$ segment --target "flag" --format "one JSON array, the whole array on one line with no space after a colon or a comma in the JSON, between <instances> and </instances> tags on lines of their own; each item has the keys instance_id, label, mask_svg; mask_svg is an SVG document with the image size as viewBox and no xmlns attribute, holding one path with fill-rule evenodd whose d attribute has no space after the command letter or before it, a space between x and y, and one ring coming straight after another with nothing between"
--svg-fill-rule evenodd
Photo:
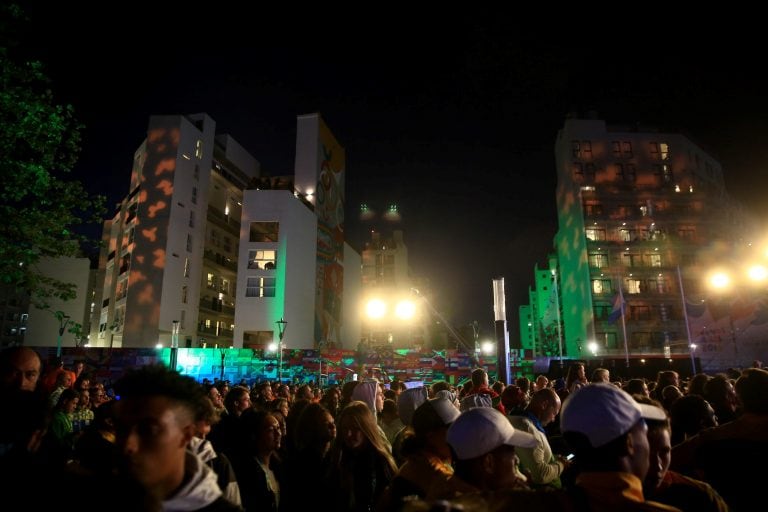
<instances>
[{"instance_id":1,"label":"flag","mask_svg":"<svg viewBox=\"0 0 768 512\"><path fill-rule=\"evenodd\" d=\"M617 321L623 315L625 306L626 305L623 296L621 289L616 295L613 300L613 306L611 311L608 317L608 323L611 324Z\"/></svg>"}]
</instances>

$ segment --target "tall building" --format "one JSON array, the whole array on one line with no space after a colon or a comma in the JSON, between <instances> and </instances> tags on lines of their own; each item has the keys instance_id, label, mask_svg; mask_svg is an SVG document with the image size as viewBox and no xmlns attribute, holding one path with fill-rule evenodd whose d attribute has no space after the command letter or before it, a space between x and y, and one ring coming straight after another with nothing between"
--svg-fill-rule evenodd
<instances>
[{"instance_id":1,"label":"tall building","mask_svg":"<svg viewBox=\"0 0 768 512\"><path fill-rule=\"evenodd\" d=\"M598 356L624 358L655 356L670 358L689 355L693 350L706 370L746 365L761 352L760 343L746 334L756 334L760 303L750 296L748 310L738 317L731 306L740 296L719 297L703 283L716 264L738 265L750 250L749 241L758 235L755 222L725 191L722 166L708 153L684 134L636 127L607 126L601 119L567 119L556 140L558 231L554 239L555 253L545 269L536 269L536 286L530 291L530 304L520 308L520 337L532 346L538 355L559 356L560 346L564 357L575 358ZM714 311L716 303L728 303L727 326ZM690 343L685 320L687 312L691 332Z\"/></svg>"},{"instance_id":2,"label":"tall building","mask_svg":"<svg viewBox=\"0 0 768 512\"><path fill-rule=\"evenodd\" d=\"M285 348L354 347L360 334L360 316L353 306L359 301L360 277L360 256L344 240L344 206L346 165L345 152L319 114L310 114L297 117L295 176L274 180L261 180L256 188L245 191L244 198L237 289L238 298L235 322L235 346L264 347L278 338L277 322L282 319L286 322L283 342Z\"/></svg>"},{"instance_id":3,"label":"tall building","mask_svg":"<svg viewBox=\"0 0 768 512\"><path fill-rule=\"evenodd\" d=\"M135 153L128 196L118 205L115 215L105 226L109 231L106 255L102 263L105 272L99 322L90 335L91 346L129 347L170 346L173 332L177 329L179 346L197 346L203 343L231 346L233 342L237 265L243 190L250 181L259 176L259 163L228 135L216 135L214 121L205 114L150 117L146 140Z\"/></svg>"}]
</instances>

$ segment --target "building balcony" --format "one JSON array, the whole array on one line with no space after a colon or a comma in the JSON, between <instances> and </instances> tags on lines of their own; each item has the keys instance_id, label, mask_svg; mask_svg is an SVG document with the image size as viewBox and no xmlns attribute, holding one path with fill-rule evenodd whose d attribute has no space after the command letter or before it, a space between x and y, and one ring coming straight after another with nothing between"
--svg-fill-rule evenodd
<instances>
[{"instance_id":1,"label":"building balcony","mask_svg":"<svg viewBox=\"0 0 768 512\"><path fill-rule=\"evenodd\" d=\"M209 204L207 212L207 219L213 222L239 238L240 234L240 219L234 219L230 216L224 214L224 212L210 205Z\"/></svg>"},{"instance_id":2,"label":"building balcony","mask_svg":"<svg viewBox=\"0 0 768 512\"><path fill-rule=\"evenodd\" d=\"M213 312L220 313L229 317L234 317L235 311L234 307L225 305L217 300L212 299L201 299L199 304L201 309Z\"/></svg>"},{"instance_id":3,"label":"building balcony","mask_svg":"<svg viewBox=\"0 0 768 512\"><path fill-rule=\"evenodd\" d=\"M204 250L204 258L214 264L227 270L237 273L237 262L224 256L209 249Z\"/></svg>"}]
</instances>

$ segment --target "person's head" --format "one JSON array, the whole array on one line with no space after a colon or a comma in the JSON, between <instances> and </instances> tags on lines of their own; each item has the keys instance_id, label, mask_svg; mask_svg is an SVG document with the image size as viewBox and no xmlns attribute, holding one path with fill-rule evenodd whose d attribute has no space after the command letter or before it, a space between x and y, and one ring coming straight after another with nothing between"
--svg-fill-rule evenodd
<instances>
[{"instance_id":1,"label":"person's head","mask_svg":"<svg viewBox=\"0 0 768 512\"><path fill-rule=\"evenodd\" d=\"M751 368L743 371L736 383L735 391L743 407L744 412L763 415L768 414L768 371L757 368Z\"/></svg>"},{"instance_id":2,"label":"person's head","mask_svg":"<svg viewBox=\"0 0 768 512\"><path fill-rule=\"evenodd\" d=\"M561 400L555 391L549 388L544 388L535 392L532 397L527 409L538 418L542 425L545 426L552 422L557 416L561 408Z\"/></svg>"},{"instance_id":3,"label":"person's head","mask_svg":"<svg viewBox=\"0 0 768 512\"><path fill-rule=\"evenodd\" d=\"M664 411L656 407L644 404L639 404L629 395L612 384L599 383L586 385L572 393L566 400L560 413L561 431L566 441L578 458L582 471L630 472L643 481L648 471L649 459L649 449L645 419L665 420L666 416Z\"/></svg>"},{"instance_id":4,"label":"person's head","mask_svg":"<svg viewBox=\"0 0 768 512\"><path fill-rule=\"evenodd\" d=\"M519 461L515 452L515 446L533 448L536 444L536 440L531 434L516 430L502 413L492 408L473 408L462 413L449 428L446 438L455 455L455 471L457 476L483 490L496 490L516 487L522 482L518 468Z\"/></svg>"},{"instance_id":5,"label":"person's head","mask_svg":"<svg viewBox=\"0 0 768 512\"><path fill-rule=\"evenodd\" d=\"M472 385L477 388L482 387L488 387L488 376L486 371L482 368L477 368L472 371L471 378Z\"/></svg>"},{"instance_id":6,"label":"person's head","mask_svg":"<svg viewBox=\"0 0 768 512\"><path fill-rule=\"evenodd\" d=\"M722 374L718 374L711 378L704 386L704 396L713 407L718 414L723 415L727 412L733 412L737 409L738 401L734 387L726 376Z\"/></svg>"},{"instance_id":7,"label":"person's head","mask_svg":"<svg viewBox=\"0 0 768 512\"><path fill-rule=\"evenodd\" d=\"M536 378L535 385L535 389L538 390L544 389L548 387L549 385L549 380L546 375L541 374Z\"/></svg>"},{"instance_id":8,"label":"person's head","mask_svg":"<svg viewBox=\"0 0 768 512\"><path fill-rule=\"evenodd\" d=\"M623 390L628 393L632 395L640 395L649 396L649 391L648 386L643 379L635 378L636 379L631 379L624 385Z\"/></svg>"},{"instance_id":9,"label":"person's head","mask_svg":"<svg viewBox=\"0 0 768 512\"><path fill-rule=\"evenodd\" d=\"M205 439L210 432L213 426L220 421L220 415L214 404L208 394L201 397L195 415L195 436Z\"/></svg>"},{"instance_id":10,"label":"person's head","mask_svg":"<svg viewBox=\"0 0 768 512\"><path fill-rule=\"evenodd\" d=\"M398 412L401 420L405 426L411 425L414 412L419 406L427 400L428 392L426 387L409 388L398 397Z\"/></svg>"},{"instance_id":11,"label":"person's head","mask_svg":"<svg viewBox=\"0 0 768 512\"><path fill-rule=\"evenodd\" d=\"M328 409L319 403L309 403L301 412L298 419L296 429L294 436L298 450L312 449L323 456L336 436L336 428L335 421Z\"/></svg>"},{"instance_id":12,"label":"person's head","mask_svg":"<svg viewBox=\"0 0 768 512\"><path fill-rule=\"evenodd\" d=\"M643 484L644 490L647 495L652 495L661 484L671 464L672 447L671 438L671 428L669 419L663 420L645 420L647 427L647 435L649 443L649 468ZM662 403L643 395L637 395L633 397L639 403L662 408Z\"/></svg>"},{"instance_id":13,"label":"person's head","mask_svg":"<svg viewBox=\"0 0 768 512\"><path fill-rule=\"evenodd\" d=\"M40 358L36 351L27 347L13 347L3 350L0 354L0 376L3 388L5 390L16 389L14 390L35 391L40 375L42 363Z\"/></svg>"},{"instance_id":14,"label":"person's head","mask_svg":"<svg viewBox=\"0 0 768 512\"><path fill-rule=\"evenodd\" d=\"M195 433L195 416L205 392L194 380L164 366L154 365L128 371L115 385L116 392L121 397L115 406L114 415L117 445L121 455L123 468L153 494L161 499L165 499L177 490L184 478L186 448Z\"/></svg>"},{"instance_id":15,"label":"person's head","mask_svg":"<svg viewBox=\"0 0 768 512\"><path fill-rule=\"evenodd\" d=\"M704 373L698 373L692 377L688 383L686 390L686 394L690 395L695 394L699 395L703 397L704 395L704 387L711 377Z\"/></svg>"},{"instance_id":16,"label":"person's head","mask_svg":"<svg viewBox=\"0 0 768 512\"><path fill-rule=\"evenodd\" d=\"M608 369L602 368L596 368L593 372L591 378L591 382L596 383L603 382L610 383L610 373Z\"/></svg>"},{"instance_id":17,"label":"person's head","mask_svg":"<svg viewBox=\"0 0 768 512\"><path fill-rule=\"evenodd\" d=\"M245 387L235 386L229 390L224 399L224 404L227 411L235 416L240 416L242 412L248 409L252 406L249 390Z\"/></svg>"},{"instance_id":18,"label":"person's head","mask_svg":"<svg viewBox=\"0 0 768 512\"><path fill-rule=\"evenodd\" d=\"M444 398L435 398L425 402L416 409L413 416L414 443L417 449L422 449L438 456L443 459L451 458L451 452L446 440L447 429L460 415L459 410L448 400Z\"/></svg>"},{"instance_id":19,"label":"person's head","mask_svg":"<svg viewBox=\"0 0 768 512\"><path fill-rule=\"evenodd\" d=\"M343 409L339 417L338 426L338 436L345 449L356 450L361 448L368 444L374 444L379 438L378 430L374 416L368 405L361 401L352 401Z\"/></svg>"},{"instance_id":20,"label":"person's head","mask_svg":"<svg viewBox=\"0 0 768 512\"><path fill-rule=\"evenodd\" d=\"M251 408L243 412L240 418L240 430L245 441L244 447L248 454L256 456L260 458L269 456L280 448L282 436L282 430L279 422L271 412Z\"/></svg>"}]
</instances>

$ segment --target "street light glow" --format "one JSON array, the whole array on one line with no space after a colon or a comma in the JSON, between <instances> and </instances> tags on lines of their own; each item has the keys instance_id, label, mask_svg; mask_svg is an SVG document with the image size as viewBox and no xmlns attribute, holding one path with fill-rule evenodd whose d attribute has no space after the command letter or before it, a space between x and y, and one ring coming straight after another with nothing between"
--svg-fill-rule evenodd
<instances>
[{"instance_id":1,"label":"street light glow","mask_svg":"<svg viewBox=\"0 0 768 512\"><path fill-rule=\"evenodd\" d=\"M495 343L490 341L484 341L481 346L482 353L485 355L490 355L494 353L496 346L495 348Z\"/></svg>"},{"instance_id":2,"label":"street light glow","mask_svg":"<svg viewBox=\"0 0 768 512\"><path fill-rule=\"evenodd\" d=\"M598 348L598 344L594 341L592 341L588 343L588 348L593 355L593 356L597 354Z\"/></svg>"},{"instance_id":3,"label":"street light glow","mask_svg":"<svg viewBox=\"0 0 768 512\"><path fill-rule=\"evenodd\" d=\"M726 272L718 271L710 275L709 280L710 285L714 288L720 290L726 289L730 284L731 280L730 276Z\"/></svg>"},{"instance_id":4,"label":"street light glow","mask_svg":"<svg viewBox=\"0 0 768 512\"><path fill-rule=\"evenodd\" d=\"M764 281L768 276L768 270L765 266L761 265L754 265L749 268L748 273L750 280L757 282Z\"/></svg>"},{"instance_id":5,"label":"street light glow","mask_svg":"<svg viewBox=\"0 0 768 512\"><path fill-rule=\"evenodd\" d=\"M386 312L386 304L382 300L378 299L372 299L367 303L366 308L366 312L369 318L376 319L382 318Z\"/></svg>"},{"instance_id":6,"label":"street light glow","mask_svg":"<svg viewBox=\"0 0 768 512\"><path fill-rule=\"evenodd\" d=\"M272 342L267 346L267 350L270 352L276 352L278 347L276 342Z\"/></svg>"},{"instance_id":7,"label":"street light glow","mask_svg":"<svg viewBox=\"0 0 768 512\"><path fill-rule=\"evenodd\" d=\"M414 317L416 308L415 304L411 301L407 300L403 300L397 303L395 311L396 316L401 319L406 320L410 319Z\"/></svg>"}]
</instances>

